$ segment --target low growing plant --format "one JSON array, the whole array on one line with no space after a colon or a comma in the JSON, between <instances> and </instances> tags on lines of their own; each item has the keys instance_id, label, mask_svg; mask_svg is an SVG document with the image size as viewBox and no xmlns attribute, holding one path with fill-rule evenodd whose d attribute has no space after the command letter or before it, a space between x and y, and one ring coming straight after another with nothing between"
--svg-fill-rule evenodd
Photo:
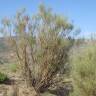
<instances>
[{"instance_id":1,"label":"low growing plant","mask_svg":"<svg viewBox=\"0 0 96 96\"><path fill-rule=\"evenodd\" d=\"M8 79L7 75L3 73L0 72L0 83L2 83Z\"/></svg>"}]
</instances>

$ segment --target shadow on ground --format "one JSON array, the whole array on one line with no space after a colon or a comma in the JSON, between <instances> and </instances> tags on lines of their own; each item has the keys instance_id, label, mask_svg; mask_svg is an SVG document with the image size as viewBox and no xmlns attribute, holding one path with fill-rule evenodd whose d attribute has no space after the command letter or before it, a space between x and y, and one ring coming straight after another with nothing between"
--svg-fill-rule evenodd
<instances>
[{"instance_id":1,"label":"shadow on ground","mask_svg":"<svg viewBox=\"0 0 96 96\"><path fill-rule=\"evenodd\" d=\"M67 85L63 87L58 87L54 90L50 90L49 88L48 92L56 96L69 96L69 93L72 92L72 88L73 90L72 85Z\"/></svg>"}]
</instances>

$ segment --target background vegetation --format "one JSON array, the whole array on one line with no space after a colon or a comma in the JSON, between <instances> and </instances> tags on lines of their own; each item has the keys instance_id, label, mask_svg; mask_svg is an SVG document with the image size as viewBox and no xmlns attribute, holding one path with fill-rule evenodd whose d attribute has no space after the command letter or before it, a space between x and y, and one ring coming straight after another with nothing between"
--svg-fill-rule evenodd
<instances>
[{"instance_id":1,"label":"background vegetation","mask_svg":"<svg viewBox=\"0 0 96 96\"><path fill-rule=\"evenodd\" d=\"M72 68L72 75L73 81L74 91L72 96L95 96L96 94L96 60L95 62L96 58L96 45L93 43L85 45L83 47L79 48L80 49L76 51L76 49L72 56L71 60Z\"/></svg>"}]
</instances>

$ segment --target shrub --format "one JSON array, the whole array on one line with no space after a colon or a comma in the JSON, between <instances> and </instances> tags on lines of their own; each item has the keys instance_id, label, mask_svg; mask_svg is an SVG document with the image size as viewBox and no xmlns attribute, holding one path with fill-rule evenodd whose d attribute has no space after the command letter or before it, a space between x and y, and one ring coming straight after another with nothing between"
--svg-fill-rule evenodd
<instances>
[{"instance_id":1,"label":"shrub","mask_svg":"<svg viewBox=\"0 0 96 96\"><path fill-rule=\"evenodd\" d=\"M72 68L72 75L73 81L74 93L73 91L72 96L96 96L96 45L93 46L93 44L90 44L86 46L78 49L80 50L76 52L76 49L75 51L75 55L74 53L71 57L73 58L71 58Z\"/></svg>"},{"instance_id":2,"label":"shrub","mask_svg":"<svg viewBox=\"0 0 96 96\"><path fill-rule=\"evenodd\" d=\"M10 63L9 68L12 72L16 72L17 70L17 66L18 68L17 64L11 64Z\"/></svg>"},{"instance_id":3,"label":"shrub","mask_svg":"<svg viewBox=\"0 0 96 96\"><path fill-rule=\"evenodd\" d=\"M64 69L67 62L68 56L68 54L67 54L71 46L70 41L69 39L70 35L73 31L72 31L74 27L66 18L63 18L63 17L53 13L52 10L45 8L42 4L39 9L39 12L31 18L29 14L28 16L25 11L26 10L22 10L22 11L17 13L15 17L14 15L15 18L11 19L6 18L2 20L2 23L4 27L3 32L6 33L7 33L10 43L12 45L12 49L14 47L16 54L20 63L20 67L22 72L22 75L26 82L26 85L29 87L34 87L34 88L38 93L42 91L40 90L47 89L52 85L54 80L53 80L61 70L63 67ZM13 38L12 34L16 34L15 35L16 38ZM5 30L11 28L12 29L11 33L9 30ZM62 73L66 73L65 71Z\"/></svg>"},{"instance_id":4,"label":"shrub","mask_svg":"<svg viewBox=\"0 0 96 96\"><path fill-rule=\"evenodd\" d=\"M0 83L2 83L8 79L7 75L3 73L0 72Z\"/></svg>"}]
</instances>

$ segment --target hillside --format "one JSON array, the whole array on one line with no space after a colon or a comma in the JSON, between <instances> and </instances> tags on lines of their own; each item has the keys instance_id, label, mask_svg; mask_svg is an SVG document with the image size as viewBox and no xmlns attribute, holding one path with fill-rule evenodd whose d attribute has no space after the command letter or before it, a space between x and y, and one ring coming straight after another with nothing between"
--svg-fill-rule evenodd
<instances>
[{"instance_id":1,"label":"hillside","mask_svg":"<svg viewBox=\"0 0 96 96\"><path fill-rule=\"evenodd\" d=\"M13 52L9 49L11 48L8 44L7 40L3 39L5 38L0 38L0 64L6 63L10 62L11 55Z\"/></svg>"}]
</instances>

